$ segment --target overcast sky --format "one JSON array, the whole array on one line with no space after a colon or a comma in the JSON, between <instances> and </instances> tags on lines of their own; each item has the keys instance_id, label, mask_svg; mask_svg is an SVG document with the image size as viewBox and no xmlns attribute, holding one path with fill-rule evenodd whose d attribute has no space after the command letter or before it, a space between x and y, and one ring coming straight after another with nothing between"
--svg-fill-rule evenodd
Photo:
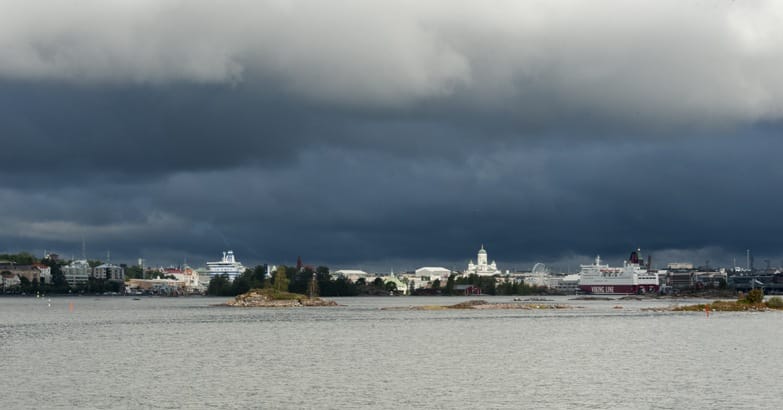
<instances>
[{"instance_id":1,"label":"overcast sky","mask_svg":"<svg viewBox=\"0 0 783 410\"><path fill-rule=\"evenodd\" d=\"M232 248L246 265L294 263L300 254L306 264L388 271L435 264L462 270L483 243L501 269L529 269L536 261L571 270L600 254L614 264L638 246L659 265L676 261L729 266L735 256L744 265L745 249L753 249L757 266L781 264L783 113L783 3L776 1L670 0L646 1L456 1L301 1L97 0L36 2L5 0L0 2L0 252L55 250L67 258L80 255L83 237L90 257L132 263L141 256L153 264L203 263Z\"/></svg>"}]
</instances>

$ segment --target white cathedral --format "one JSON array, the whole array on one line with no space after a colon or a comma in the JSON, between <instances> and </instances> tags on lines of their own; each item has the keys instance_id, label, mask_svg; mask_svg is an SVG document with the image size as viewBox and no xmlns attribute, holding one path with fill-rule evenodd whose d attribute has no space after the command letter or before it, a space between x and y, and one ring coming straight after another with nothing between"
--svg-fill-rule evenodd
<instances>
[{"instance_id":1,"label":"white cathedral","mask_svg":"<svg viewBox=\"0 0 783 410\"><path fill-rule=\"evenodd\" d=\"M464 274L466 275L475 274L481 276L490 276L502 273L497 269L495 261L490 264L487 263L488 259L486 251L482 245L480 250L478 252L477 258L477 262L475 265L472 261L469 261L467 269Z\"/></svg>"}]
</instances>

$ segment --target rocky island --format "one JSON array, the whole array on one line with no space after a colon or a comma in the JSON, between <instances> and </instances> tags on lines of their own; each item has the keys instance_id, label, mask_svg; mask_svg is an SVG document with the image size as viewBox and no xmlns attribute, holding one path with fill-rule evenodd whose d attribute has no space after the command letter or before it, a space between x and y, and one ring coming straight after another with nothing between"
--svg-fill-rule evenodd
<instances>
[{"instance_id":1,"label":"rocky island","mask_svg":"<svg viewBox=\"0 0 783 410\"><path fill-rule=\"evenodd\" d=\"M741 293L736 301L724 301L718 300L711 303L680 306L673 306L666 308L648 308L642 310L654 311L699 312L703 311L708 313L713 312L765 311L772 310L783 310L783 298L777 296L769 298L765 303L762 289L755 289L745 294Z\"/></svg>"},{"instance_id":2,"label":"rocky island","mask_svg":"<svg viewBox=\"0 0 783 410\"><path fill-rule=\"evenodd\" d=\"M530 310L537 309L570 309L574 306L559 304L542 304L520 303L490 303L484 300L471 300L451 305L444 306L438 305L412 306L408 307L398 307L382 308L382 310L448 310L452 309L485 310L522 309Z\"/></svg>"},{"instance_id":3,"label":"rocky island","mask_svg":"<svg viewBox=\"0 0 783 410\"><path fill-rule=\"evenodd\" d=\"M253 289L248 292L237 296L232 300L219 306L242 307L311 307L334 306L339 306L336 302L315 297L311 298L305 295L274 290L275 289Z\"/></svg>"}]
</instances>

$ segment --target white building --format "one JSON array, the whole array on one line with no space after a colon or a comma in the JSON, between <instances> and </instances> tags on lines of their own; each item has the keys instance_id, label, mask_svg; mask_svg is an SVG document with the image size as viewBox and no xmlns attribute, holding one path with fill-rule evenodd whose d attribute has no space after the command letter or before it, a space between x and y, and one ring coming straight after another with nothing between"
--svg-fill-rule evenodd
<instances>
[{"instance_id":1,"label":"white building","mask_svg":"<svg viewBox=\"0 0 783 410\"><path fill-rule=\"evenodd\" d=\"M86 284L93 271L86 260L74 260L68 265L61 268L64 275L65 279L69 286L76 286L82 284Z\"/></svg>"},{"instance_id":2,"label":"white building","mask_svg":"<svg viewBox=\"0 0 783 410\"><path fill-rule=\"evenodd\" d=\"M415 277L420 280L425 281L433 281L437 279L443 281L447 280L451 273L451 270L441 267L422 267L415 270Z\"/></svg>"},{"instance_id":3,"label":"white building","mask_svg":"<svg viewBox=\"0 0 783 410\"><path fill-rule=\"evenodd\" d=\"M336 275L335 276L350 280L350 281L355 282L361 278L364 278L366 281L371 275L365 271L359 270L346 269L336 270L333 274Z\"/></svg>"},{"instance_id":4,"label":"white building","mask_svg":"<svg viewBox=\"0 0 783 410\"><path fill-rule=\"evenodd\" d=\"M492 276L502 273L497 269L495 261L488 263L488 259L486 251L482 245L480 250L478 252L477 259L477 263L475 264L470 260L467 269L464 273L467 277L467 275L475 274L481 276Z\"/></svg>"},{"instance_id":5,"label":"white building","mask_svg":"<svg viewBox=\"0 0 783 410\"><path fill-rule=\"evenodd\" d=\"M124 269L117 265L107 263L95 267L92 272L92 276L97 279L109 280L124 281Z\"/></svg>"}]
</instances>

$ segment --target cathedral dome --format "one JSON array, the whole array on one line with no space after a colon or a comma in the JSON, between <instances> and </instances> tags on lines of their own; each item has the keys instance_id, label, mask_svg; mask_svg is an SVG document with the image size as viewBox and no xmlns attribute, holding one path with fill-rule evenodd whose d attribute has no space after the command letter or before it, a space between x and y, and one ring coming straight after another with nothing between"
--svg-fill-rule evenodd
<instances>
[{"instance_id":1,"label":"cathedral dome","mask_svg":"<svg viewBox=\"0 0 783 410\"><path fill-rule=\"evenodd\" d=\"M480 251L479 249L479 254L487 254L486 250L484 248L482 244Z\"/></svg>"}]
</instances>

